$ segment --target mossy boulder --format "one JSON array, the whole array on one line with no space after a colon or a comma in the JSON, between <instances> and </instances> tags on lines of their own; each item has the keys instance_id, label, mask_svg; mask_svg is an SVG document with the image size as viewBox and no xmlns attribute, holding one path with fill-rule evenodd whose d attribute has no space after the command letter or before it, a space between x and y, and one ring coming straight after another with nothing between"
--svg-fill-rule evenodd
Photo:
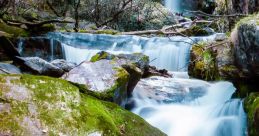
<instances>
[{"instance_id":1,"label":"mossy boulder","mask_svg":"<svg viewBox=\"0 0 259 136\"><path fill-rule=\"evenodd\" d=\"M91 57L93 58L90 59L91 62L95 62L103 59L110 60L116 59L115 58L116 56L107 52L103 51L99 52L95 55Z\"/></svg>"},{"instance_id":2,"label":"mossy boulder","mask_svg":"<svg viewBox=\"0 0 259 136\"><path fill-rule=\"evenodd\" d=\"M237 66L244 75L248 78L258 78L259 76L259 25L259 14L251 16L250 16L243 19L236 24L236 28L234 30L231 35L232 42L234 43L235 57L235 59Z\"/></svg>"},{"instance_id":3,"label":"mossy boulder","mask_svg":"<svg viewBox=\"0 0 259 136\"><path fill-rule=\"evenodd\" d=\"M141 78L144 72L147 68L149 64L149 57L140 53L128 54L124 54L114 55L104 51L102 51L98 53L91 58L91 61L94 62L102 60L109 60L113 61L113 64L119 66L120 66L124 69L129 73L129 79L127 87L127 96L130 97L134 89L138 82Z\"/></svg>"},{"instance_id":4,"label":"mossy boulder","mask_svg":"<svg viewBox=\"0 0 259 136\"><path fill-rule=\"evenodd\" d=\"M138 116L121 108L115 104L102 101L88 95L81 93L77 87L64 80L49 77L26 75L14 75L10 76L6 75L0 75L0 135L5 135L9 136L14 135L26 136L43 135L91 135L95 134L109 136L122 135L129 136L133 136L137 135L142 136L161 136L166 135L157 129L151 126Z\"/></svg>"},{"instance_id":5,"label":"mossy boulder","mask_svg":"<svg viewBox=\"0 0 259 136\"><path fill-rule=\"evenodd\" d=\"M248 130L250 136L258 136L259 134L259 94L258 92L256 93L252 93L247 97L245 99L245 104L244 102L245 109L247 113L248 117L248 128L249 132Z\"/></svg>"},{"instance_id":6,"label":"mossy boulder","mask_svg":"<svg viewBox=\"0 0 259 136\"><path fill-rule=\"evenodd\" d=\"M70 71L67 74L63 75L63 79L65 79L74 83L79 84L79 85L81 89L84 93L90 94L98 98L103 100L112 101L123 106L127 98L127 87L129 79L129 73L114 61L110 60L99 60L101 61L91 62L85 61L78 66L74 68Z\"/></svg>"},{"instance_id":7,"label":"mossy boulder","mask_svg":"<svg viewBox=\"0 0 259 136\"><path fill-rule=\"evenodd\" d=\"M215 61L216 56L212 49L206 49L207 43L200 43L196 45L194 45L192 46L191 57L191 62L188 68L188 69L190 76L192 76L201 79L210 80L214 80L218 78L218 73Z\"/></svg>"},{"instance_id":8,"label":"mossy boulder","mask_svg":"<svg viewBox=\"0 0 259 136\"><path fill-rule=\"evenodd\" d=\"M0 31L6 32L7 33L11 35L11 36L18 37L20 36L25 37L29 35L29 32L24 29L21 29L23 28L8 25L0 20Z\"/></svg>"},{"instance_id":9,"label":"mossy boulder","mask_svg":"<svg viewBox=\"0 0 259 136\"><path fill-rule=\"evenodd\" d=\"M197 25L193 26L189 28L182 32L184 34L188 36L205 36L209 35L209 32L201 27L199 26L195 26Z\"/></svg>"},{"instance_id":10,"label":"mossy boulder","mask_svg":"<svg viewBox=\"0 0 259 136\"><path fill-rule=\"evenodd\" d=\"M235 65L234 58L234 50L233 46L231 42L227 40L223 40L225 41L217 41L205 43L199 43L195 45L192 46L191 55L191 62L188 68L189 74L194 77L206 80L233 80L231 81L238 79L242 77L242 74Z\"/></svg>"},{"instance_id":11,"label":"mossy boulder","mask_svg":"<svg viewBox=\"0 0 259 136\"><path fill-rule=\"evenodd\" d=\"M95 62L104 59L109 60L113 60L118 62L122 65L123 64L133 64L137 66L139 68L144 72L149 66L149 57L141 53L126 54L122 54L114 55L104 51L101 51L92 57L90 61L93 62Z\"/></svg>"}]
</instances>

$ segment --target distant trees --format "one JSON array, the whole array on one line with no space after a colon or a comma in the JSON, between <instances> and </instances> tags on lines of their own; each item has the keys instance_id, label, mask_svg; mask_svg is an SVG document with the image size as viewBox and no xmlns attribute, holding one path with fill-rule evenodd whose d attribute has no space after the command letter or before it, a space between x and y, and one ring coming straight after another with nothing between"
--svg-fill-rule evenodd
<instances>
[{"instance_id":1,"label":"distant trees","mask_svg":"<svg viewBox=\"0 0 259 136\"><path fill-rule=\"evenodd\" d=\"M154 16L151 16L151 12L152 12L157 8L153 1L158 2L161 0L0 0L0 18L3 20L15 20L19 19L20 23L26 21L35 23L43 21L56 19L60 19L68 17L75 19L74 31L79 31L79 23L81 19L88 22L93 22L98 27L107 26L116 29L122 28L126 30L133 28L140 29L144 27L143 22L148 21L154 19Z\"/></svg>"}]
</instances>

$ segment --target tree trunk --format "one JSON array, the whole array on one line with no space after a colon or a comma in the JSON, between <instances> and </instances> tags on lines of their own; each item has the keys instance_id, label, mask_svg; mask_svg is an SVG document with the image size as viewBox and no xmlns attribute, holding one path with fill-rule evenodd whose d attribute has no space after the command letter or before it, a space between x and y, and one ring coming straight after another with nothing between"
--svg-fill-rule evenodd
<instances>
[{"instance_id":1,"label":"tree trunk","mask_svg":"<svg viewBox=\"0 0 259 136\"><path fill-rule=\"evenodd\" d=\"M75 20L75 22L74 31L77 32L79 31L79 15L78 11L80 3L80 0L78 0L78 2L75 1L77 0L74 0L74 8L75 12L74 10L75 14L74 12Z\"/></svg>"}]
</instances>

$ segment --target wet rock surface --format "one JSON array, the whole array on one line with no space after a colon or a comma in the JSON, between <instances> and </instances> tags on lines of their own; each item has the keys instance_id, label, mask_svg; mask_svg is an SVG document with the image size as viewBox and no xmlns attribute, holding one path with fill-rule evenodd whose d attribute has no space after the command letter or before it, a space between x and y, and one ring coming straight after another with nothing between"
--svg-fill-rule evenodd
<instances>
[{"instance_id":1,"label":"wet rock surface","mask_svg":"<svg viewBox=\"0 0 259 136\"><path fill-rule=\"evenodd\" d=\"M57 67L61 68L63 71L68 72L74 68L75 66L76 68L76 64L75 63L67 62L66 60L62 59L57 59L50 62L50 63Z\"/></svg>"},{"instance_id":2,"label":"wet rock surface","mask_svg":"<svg viewBox=\"0 0 259 136\"><path fill-rule=\"evenodd\" d=\"M188 80L182 79L166 78L162 77L149 77L151 78L141 79L141 80L137 85L134 91L136 91L135 95L140 94L142 95L140 96L145 96L151 100L152 100L156 101L160 103L180 103L189 102L195 99L203 96L207 92L205 87L209 86L205 82L202 86L201 84L197 85L196 86L195 81L191 81L194 83L190 84Z\"/></svg>"},{"instance_id":3,"label":"wet rock surface","mask_svg":"<svg viewBox=\"0 0 259 136\"><path fill-rule=\"evenodd\" d=\"M17 61L21 66L22 69L27 72L32 73L38 74L41 75L45 75L55 77L59 77L63 75L64 73L64 71L60 68L42 59L38 57L17 57Z\"/></svg>"},{"instance_id":4,"label":"wet rock surface","mask_svg":"<svg viewBox=\"0 0 259 136\"><path fill-rule=\"evenodd\" d=\"M5 63L1 63L0 61L0 74L21 74L21 70L17 67L11 64Z\"/></svg>"}]
</instances>

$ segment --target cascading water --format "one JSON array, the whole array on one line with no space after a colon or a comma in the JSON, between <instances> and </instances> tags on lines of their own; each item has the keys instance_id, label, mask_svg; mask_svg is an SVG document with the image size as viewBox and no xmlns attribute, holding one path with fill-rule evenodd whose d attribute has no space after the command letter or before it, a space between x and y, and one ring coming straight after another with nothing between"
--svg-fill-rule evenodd
<instances>
[{"instance_id":1,"label":"cascading water","mask_svg":"<svg viewBox=\"0 0 259 136\"><path fill-rule=\"evenodd\" d=\"M181 4L182 0L165 0L165 6L170 10L173 12L182 12L180 6L180 2Z\"/></svg>"},{"instance_id":2,"label":"cascading water","mask_svg":"<svg viewBox=\"0 0 259 136\"><path fill-rule=\"evenodd\" d=\"M188 63L189 53L191 47L191 43L199 41L212 40L214 39L215 35L208 37L198 37L191 39L183 37L177 36L169 38L146 38L135 36L123 36L101 35L88 34L76 33L50 33L47 37L61 41L63 46L64 54L66 60L77 63L78 64L85 60L90 60L92 56L101 51L106 51L114 54L127 53L143 53L149 56L151 61L151 65L153 65L159 68L174 71L185 71L187 67Z\"/></svg>"},{"instance_id":3,"label":"cascading water","mask_svg":"<svg viewBox=\"0 0 259 136\"><path fill-rule=\"evenodd\" d=\"M174 78L153 77L141 80L136 87L133 93L132 101L134 101L134 105L133 112L141 116L151 124L156 127L157 127L170 136L243 136L246 132L246 116L243 109L242 102L240 99L230 99L235 90L231 82L226 82L210 83L199 80L189 79L187 72L187 65L189 61L189 58L191 43L199 41L212 40L214 39L215 35L208 37L197 37L192 39L181 37L161 38L146 38L134 36L120 36L100 35L73 33L50 33L47 37L60 41L62 44L66 59L73 62L80 63L85 60L90 60L90 58L98 52L103 50L115 54L141 52L149 56L152 61L151 64L159 68L164 68L173 71Z\"/></svg>"},{"instance_id":4,"label":"cascading water","mask_svg":"<svg viewBox=\"0 0 259 136\"><path fill-rule=\"evenodd\" d=\"M244 112L241 99L231 99L232 94L234 93L235 89L231 83L227 82L209 83L197 80L180 78L175 77L166 81L163 79L155 79L159 77L154 77L145 82L145 86L152 86L152 88L161 94L165 94L166 98L162 98L167 101L156 100L156 96L152 96L146 94L148 89L138 84L133 94L133 99L135 103L135 108L131 111L141 116L151 124L157 127L170 136L241 136L245 135L246 125L246 116ZM169 86L175 88L170 90ZM167 102L169 98L171 101ZM169 87L165 87L166 84ZM200 95L197 95L198 91Z\"/></svg>"}]
</instances>

